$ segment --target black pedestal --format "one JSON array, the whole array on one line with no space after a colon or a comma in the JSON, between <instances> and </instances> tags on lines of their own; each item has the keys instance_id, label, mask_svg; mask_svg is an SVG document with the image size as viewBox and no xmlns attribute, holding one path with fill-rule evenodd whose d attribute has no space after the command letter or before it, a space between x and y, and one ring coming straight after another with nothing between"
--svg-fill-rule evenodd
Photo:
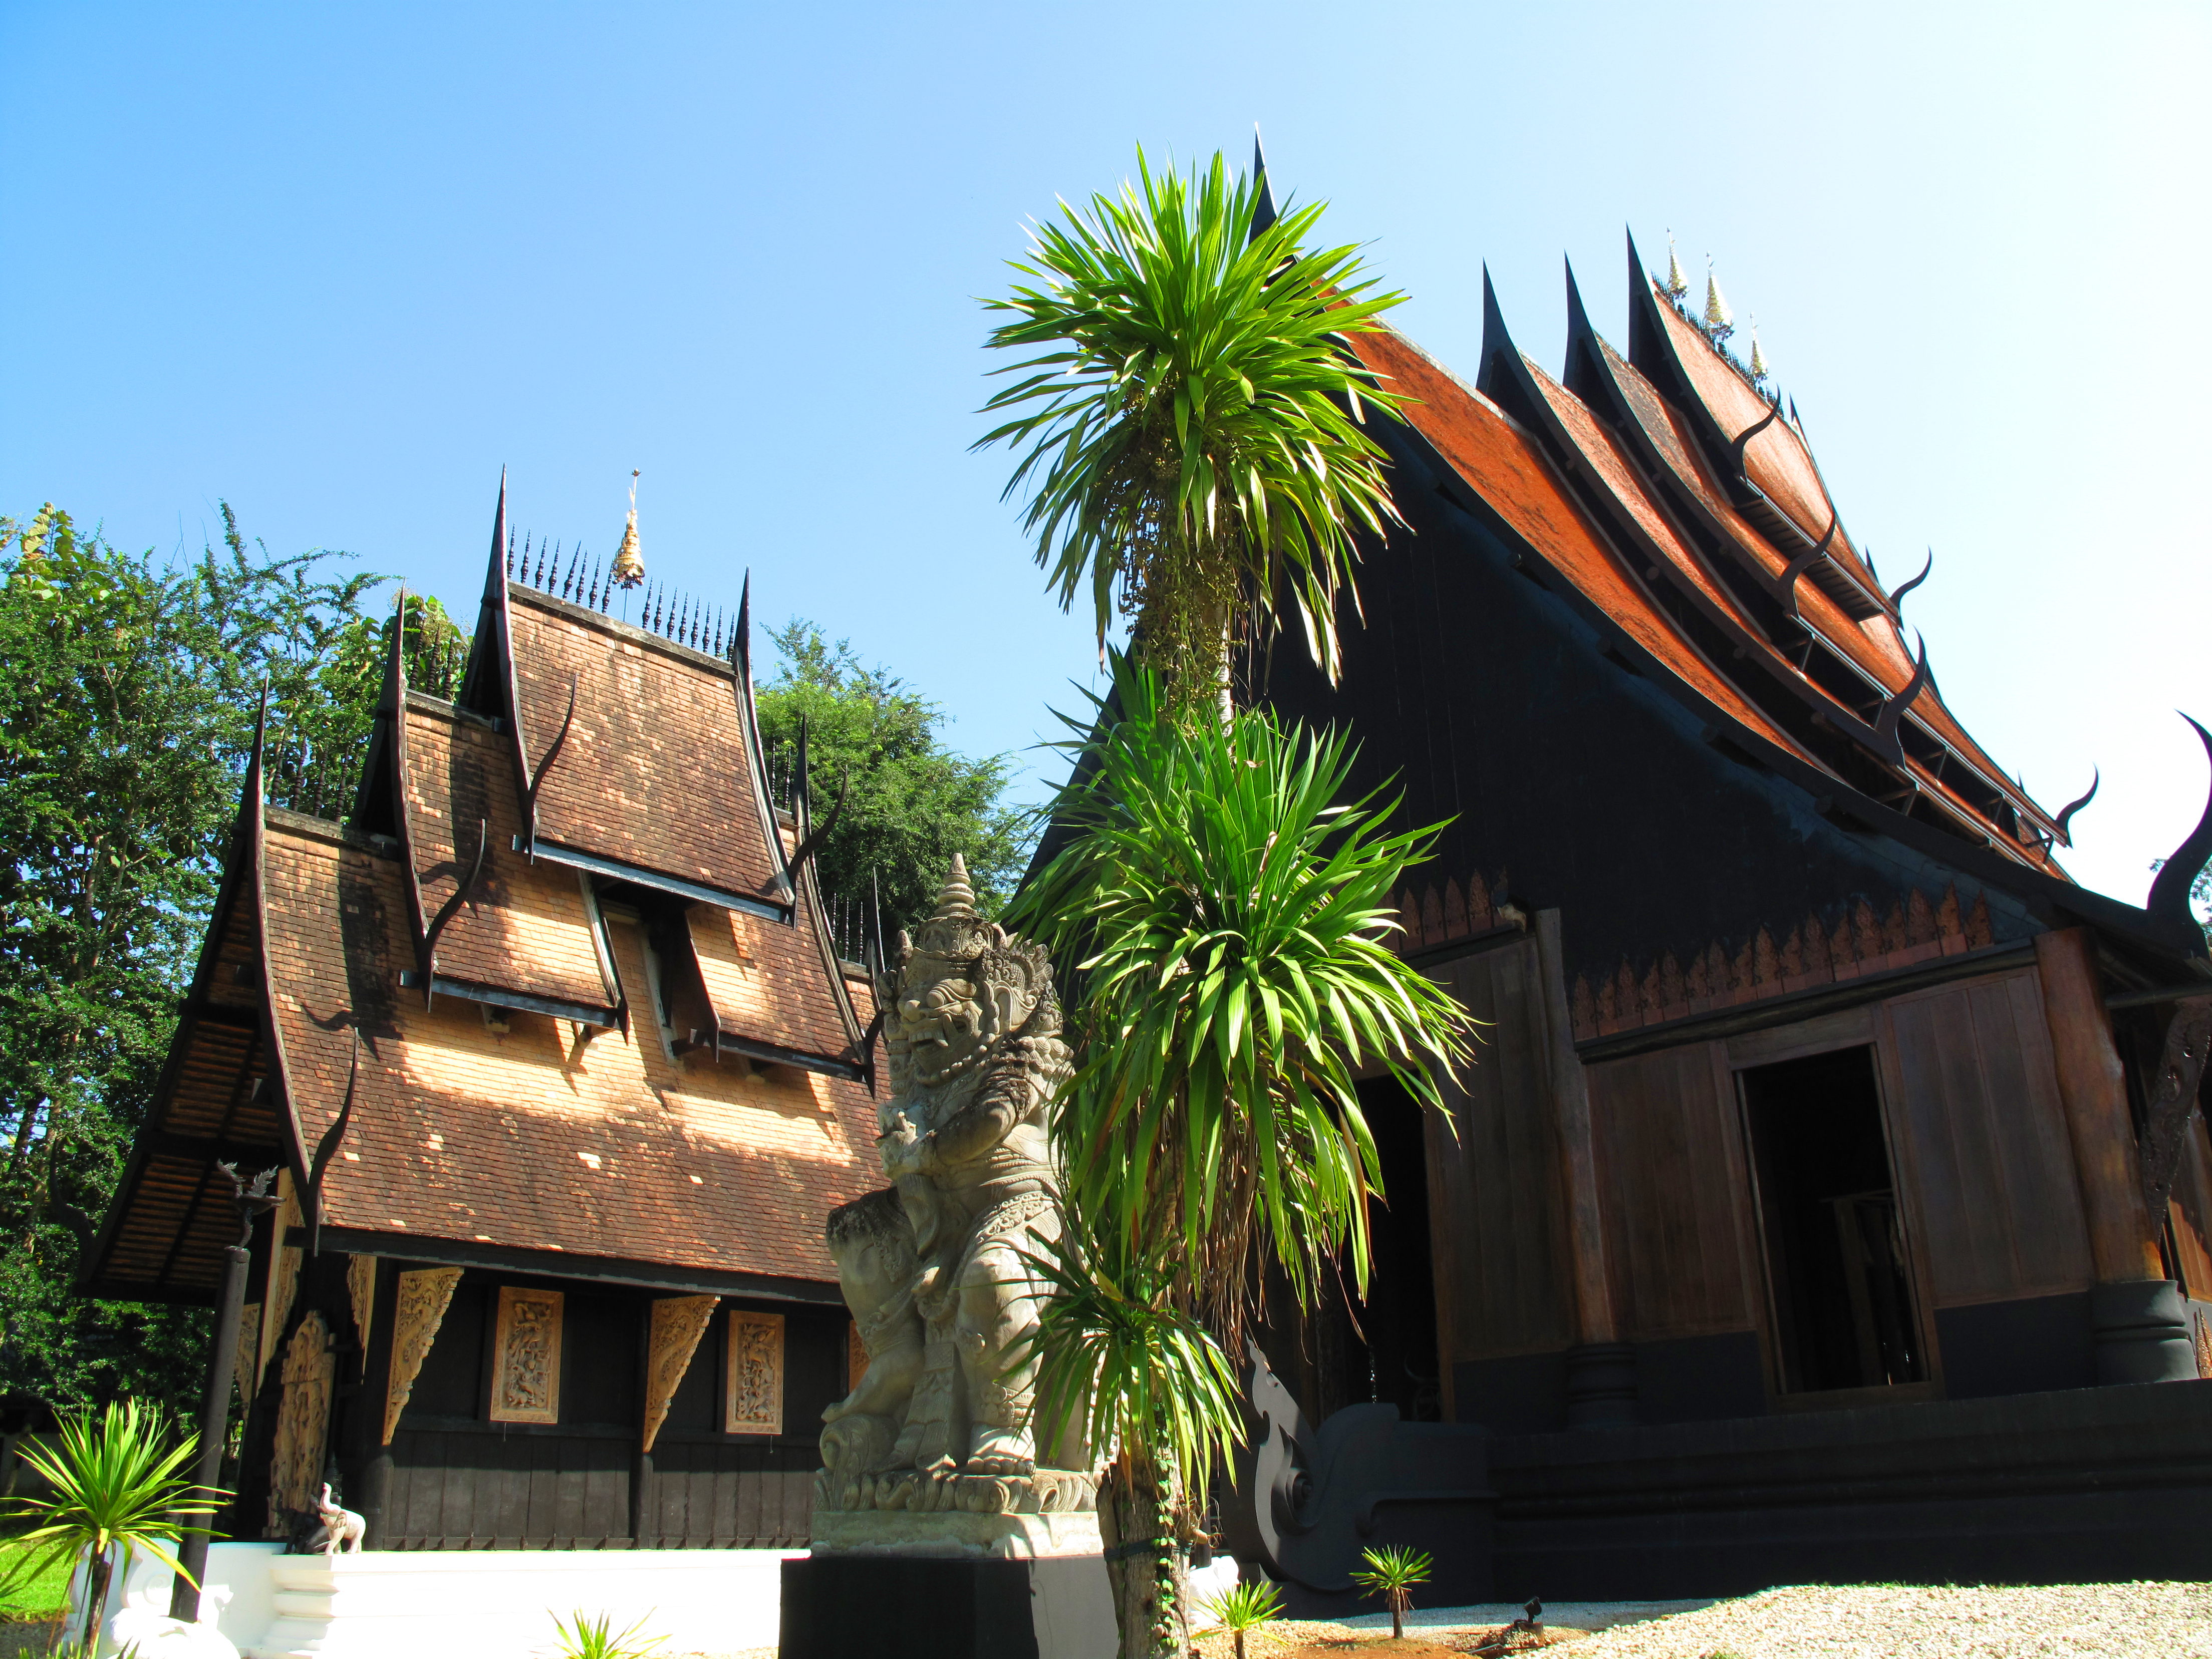
<instances>
[{"instance_id":1,"label":"black pedestal","mask_svg":"<svg viewBox=\"0 0 2212 1659\"><path fill-rule=\"evenodd\" d=\"M872 1556L831 1556L782 1562L780 1659L852 1659L879 1654L906 1659L1114 1659L1118 1641L1104 1562L1097 1556L1057 1557L1028 1560L974 1560Z\"/></svg>"}]
</instances>

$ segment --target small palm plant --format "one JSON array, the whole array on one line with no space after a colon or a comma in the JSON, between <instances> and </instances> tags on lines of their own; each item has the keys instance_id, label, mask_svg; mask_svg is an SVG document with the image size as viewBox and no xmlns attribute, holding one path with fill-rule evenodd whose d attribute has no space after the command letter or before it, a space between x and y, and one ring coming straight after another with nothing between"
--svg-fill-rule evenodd
<instances>
[{"instance_id":1,"label":"small palm plant","mask_svg":"<svg viewBox=\"0 0 2212 1659\"><path fill-rule=\"evenodd\" d=\"M1283 1607L1279 1588L1270 1583L1257 1580L1239 1583L1209 1603L1213 1614L1233 1638L1235 1659L1246 1659L1245 1634L1249 1630L1280 1617Z\"/></svg>"},{"instance_id":2,"label":"small palm plant","mask_svg":"<svg viewBox=\"0 0 2212 1659\"><path fill-rule=\"evenodd\" d=\"M107 1599L118 1567L125 1577L134 1553L143 1550L189 1583L191 1577L171 1551L182 1535L208 1534L211 1528L195 1521L214 1515L224 1493L208 1494L181 1474L196 1456L197 1436L178 1435L167 1415L134 1399L63 1419L55 1444L23 1446L19 1455L47 1484L45 1496L15 1500L13 1515L33 1522L6 1578L9 1583L36 1574L58 1560L87 1559L85 1617L79 1640L89 1651L105 1623Z\"/></svg>"},{"instance_id":3,"label":"small palm plant","mask_svg":"<svg viewBox=\"0 0 2212 1659\"><path fill-rule=\"evenodd\" d=\"M1392 1546L1363 1551L1364 1567L1352 1573L1352 1579L1374 1595L1383 1596L1392 1615L1393 1639L1403 1638L1403 1614L1411 1608L1411 1595L1413 1587L1429 1581L1433 1563L1430 1554L1405 1547Z\"/></svg>"},{"instance_id":4,"label":"small palm plant","mask_svg":"<svg viewBox=\"0 0 2212 1659\"><path fill-rule=\"evenodd\" d=\"M572 1613L573 1623L555 1614L559 1659L650 1659L667 1638L640 1636L650 1613L621 1632L614 1632L611 1615L604 1612L592 1619L580 1609Z\"/></svg>"}]
</instances>

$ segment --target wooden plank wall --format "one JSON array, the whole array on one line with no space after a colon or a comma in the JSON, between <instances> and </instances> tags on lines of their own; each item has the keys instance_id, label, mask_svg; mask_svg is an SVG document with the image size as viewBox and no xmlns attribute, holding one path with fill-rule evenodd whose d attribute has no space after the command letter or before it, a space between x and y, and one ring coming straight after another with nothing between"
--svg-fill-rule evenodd
<instances>
[{"instance_id":1,"label":"wooden plank wall","mask_svg":"<svg viewBox=\"0 0 2212 1659\"><path fill-rule=\"evenodd\" d=\"M1588 1070L1592 1133L1605 1202L1608 1273L1623 1339L1649 1341L1742 1331L1754 1327L1758 1279L1749 1246L1749 1192L1739 1120L1723 1044L1705 1042L1609 1062Z\"/></svg>"},{"instance_id":2,"label":"wooden plank wall","mask_svg":"<svg viewBox=\"0 0 2212 1659\"><path fill-rule=\"evenodd\" d=\"M2094 1279L2087 1237L2037 974L2031 969L1893 998L1877 1009L1875 1029L1893 1150L1907 1206L1906 1218L1938 1308L2082 1291Z\"/></svg>"},{"instance_id":3,"label":"wooden plank wall","mask_svg":"<svg viewBox=\"0 0 2212 1659\"><path fill-rule=\"evenodd\" d=\"M1441 1355L1448 1376L1454 1363L1558 1350L1574 1341L1574 1319L1536 944L1528 939L1458 959L1430 970L1483 1024L1474 1063L1446 1088L1457 1132L1431 1113L1426 1146Z\"/></svg>"},{"instance_id":4,"label":"wooden plank wall","mask_svg":"<svg viewBox=\"0 0 2212 1659\"><path fill-rule=\"evenodd\" d=\"M617 1431L489 1433L477 1427L453 1430L403 1427L392 1441L393 1463L386 1526L397 1547L459 1547L469 1542L494 1547L592 1547L611 1539L629 1540L632 1434Z\"/></svg>"}]
</instances>

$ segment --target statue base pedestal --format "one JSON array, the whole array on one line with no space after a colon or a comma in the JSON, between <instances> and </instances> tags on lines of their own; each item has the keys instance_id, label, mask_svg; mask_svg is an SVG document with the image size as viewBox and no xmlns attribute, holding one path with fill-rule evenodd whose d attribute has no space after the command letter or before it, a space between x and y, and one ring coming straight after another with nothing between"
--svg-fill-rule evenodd
<instances>
[{"instance_id":1,"label":"statue base pedestal","mask_svg":"<svg viewBox=\"0 0 2212 1659\"><path fill-rule=\"evenodd\" d=\"M1097 1514L1092 1510L1047 1513L918 1513L897 1510L826 1511L817 1509L811 1522L810 1552L816 1558L859 1555L915 1559L1020 1559L1101 1555L1103 1545Z\"/></svg>"},{"instance_id":2,"label":"statue base pedestal","mask_svg":"<svg viewBox=\"0 0 2212 1659\"><path fill-rule=\"evenodd\" d=\"M895 1655L899 1659L1114 1659L1118 1645L1112 1599L1103 1557L1097 1553L1040 1555L1021 1559L939 1553L823 1553L782 1563L780 1659L851 1659L862 1655ZM1050 1520L1059 1516L976 1516L972 1521Z\"/></svg>"}]
</instances>

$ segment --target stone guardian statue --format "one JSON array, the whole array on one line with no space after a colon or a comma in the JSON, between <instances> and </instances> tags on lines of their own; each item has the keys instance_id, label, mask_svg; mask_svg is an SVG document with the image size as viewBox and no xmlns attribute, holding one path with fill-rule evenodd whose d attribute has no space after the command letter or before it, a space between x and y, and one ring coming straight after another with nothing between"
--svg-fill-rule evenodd
<instances>
[{"instance_id":1,"label":"stone guardian statue","mask_svg":"<svg viewBox=\"0 0 2212 1659\"><path fill-rule=\"evenodd\" d=\"M892 1186L839 1207L828 1218L828 1242L868 1358L848 1396L825 1410L814 1549L884 1547L890 1535L865 1516L1067 1516L1093 1509L1094 1490L1078 1443L1041 1449L1035 1440L1033 1366L1024 1353L1046 1286L1029 1258L1051 1256L1061 1235L1059 1178L1051 1158L1048 1112L1070 1066L1046 954L978 915L963 861L957 856L933 914L912 936L901 933L894 961L875 986L884 1018L890 1091L879 1106L878 1156ZM948 1553L1029 1555L1085 1548L1082 1528L1034 1524L939 1528ZM931 1528L902 1525L908 1547L925 1547ZM1097 1549L1094 1517L1085 1513L1089 1549Z\"/></svg>"}]
</instances>

